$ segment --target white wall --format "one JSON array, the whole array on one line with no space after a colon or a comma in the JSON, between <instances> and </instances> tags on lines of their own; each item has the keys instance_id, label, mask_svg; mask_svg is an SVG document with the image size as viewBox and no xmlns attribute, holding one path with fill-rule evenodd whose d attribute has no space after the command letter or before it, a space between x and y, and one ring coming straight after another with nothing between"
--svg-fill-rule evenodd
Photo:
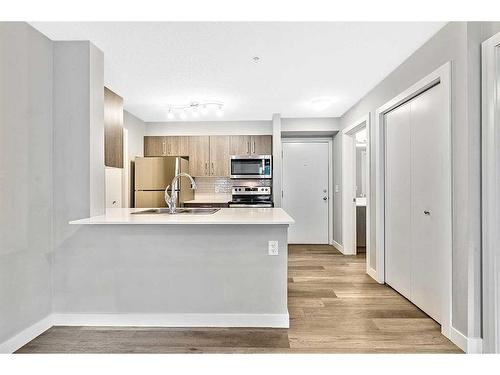
<instances>
[{"instance_id":1,"label":"white wall","mask_svg":"<svg viewBox=\"0 0 500 375\"><path fill-rule=\"evenodd\" d=\"M469 337L478 337L481 331L480 322L481 311L479 270L480 254L480 181L479 177L480 166L479 159L480 151L479 90L480 42L500 26L489 23L475 23L453 22L448 24L372 90L354 106L342 116L342 127L349 126L357 119L371 112L371 123L375 124L375 111L379 107L434 70L448 61L452 61L452 122L453 196L453 327ZM375 268L375 218L377 207L372 207L370 220L372 227L371 233L372 255L370 262L371 267ZM371 171L375 172L375 147L371 147ZM372 190L371 202L374 203L375 173L372 174L371 186ZM371 144L374 144L374 132L372 132Z\"/></svg>"},{"instance_id":2,"label":"white wall","mask_svg":"<svg viewBox=\"0 0 500 375\"><path fill-rule=\"evenodd\" d=\"M53 80L52 63L52 42L26 23L12 23L0 22L0 227L0 343L47 316L51 311L51 285L52 207L52 84Z\"/></svg>"},{"instance_id":3,"label":"white wall","mask_svg":"<svg viewBox=\"0 0 500 375\"><path fill-rule=\"evenodd\" d=\"M186 136L201 135L268 135L272 134L272 121L199 121L195 122L185 121L179 122L150 122L146 123L146 135L150 136L161 135L182 135Z\"/></svg>"},{"instance_id":4,"label":"white wall","mask_svg":"<svg viewBox=\"0 0 500 375\"><path fill-rule=\"evenodd\" d=\"M314 133L318 135L327 134L331 134L341 129L341 122L340 118L335 118L331 117L329 118L282 118L281 120L282 124L281 128L283 133L287 136L293 136L294 134L301 135L309 133Z\"/></svg>"},{"instance_id":5,"label":"white wall","mask_svg":"<svg viewBox=\"0 0 500 375\"><path fill-rule=\"evenodd\" d=\"M65 268L60 266L60 259L65 257L67 249L71 246L79 230L78 226L70 226L68 222L75 219L105 213L105 203L104 148L103 144L104 130L103 118L104 94L103 54L97 48L87 41L76 42L54 42L54 156L53 160L54 180L54 229L53 308L56 312L64 301L61 289L62 281L72 277Z\"/></svg>"},{"instance_id":6,"label":"white wall","mask_svg":"<svg viewBox=\"0 0 500 375\"><path fill-rule=\"evenodd\" d=\"M333 197L334 201L333 228L333 240L342 246L342 136L340 132L333 137Z\"/></svg>"}]
</instances>

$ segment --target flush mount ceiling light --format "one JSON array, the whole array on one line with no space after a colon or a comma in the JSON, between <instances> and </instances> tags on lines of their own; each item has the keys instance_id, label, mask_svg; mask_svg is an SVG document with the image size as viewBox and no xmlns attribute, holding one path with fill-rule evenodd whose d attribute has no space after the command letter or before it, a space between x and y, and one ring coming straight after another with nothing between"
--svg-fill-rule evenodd
<instances>
[{"instance_id":1,"label":"flush mount ceiling light","mask_svg":"<svg viewBox=\"0 0 500 375\"><path fill-rule=\"evenodd\" d=\"M317 111L321 111L326 109L332 105L334 101L332 98L326 97L318 97L320 98L315 98L311 100L310 105L313 109Z\"/></svg>"},{"instance_id":2,"label":"flush mount ceiling light","mask_svg":"<svg viewBox=\"0 0 500 375\"><path fill-rule=\"evenodd\" d=\"M192 102L188 104L184 105L169 105L168 108L167 119L172 120L178 117L183 120L187 119L189 114L193 118L199 118L201 114L203 116L210 114L210 110L214 110L216 115L219 117L223 116L224 112L224 103L213 101L215 102Z\"/></svg>"},{"instance_id":3,"label":"flush mount ceiling light","mask_svg":"<svg viewBox=\"0 0 500 375\"><path fill-rule=\"evenodd\" d=\"M252 59L253 62L255 63L259 63L260 61L260 57L258 56L254 56Z\"/></svg>"}]
</instances>

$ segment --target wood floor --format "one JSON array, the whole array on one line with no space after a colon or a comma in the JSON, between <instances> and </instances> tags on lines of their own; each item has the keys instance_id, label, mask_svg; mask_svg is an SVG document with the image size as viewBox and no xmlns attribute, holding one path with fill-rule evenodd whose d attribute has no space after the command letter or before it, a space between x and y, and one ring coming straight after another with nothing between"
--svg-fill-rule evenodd
<instances>
[{"instance_id":1,"label":"wood floor","mask_svg":"<svg viewBox=\"0 0 500 375\"><path fill-rule=\"evenodd\" d=\"M389 287L378 284L365 273L365 254L354 256L343 256L334 247L319 245L290 245L289 250L289 299L290 329L249 329L231 328L221 329L151 328L53 327L18 350L17 353L459 353L462 351L440 333L440 326L421 311Z\"/></svg>"}]
</instances>

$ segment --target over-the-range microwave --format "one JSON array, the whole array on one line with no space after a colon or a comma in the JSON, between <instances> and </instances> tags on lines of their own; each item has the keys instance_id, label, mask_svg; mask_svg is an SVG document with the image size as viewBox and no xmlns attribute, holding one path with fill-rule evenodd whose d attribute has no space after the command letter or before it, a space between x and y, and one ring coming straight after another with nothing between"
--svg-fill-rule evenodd
<instances>
[{"instance_id":1,"label":"over-the-range microwave","mask_svg":"<svg viewBox=\"0 0 500 375\"><path fill-rule=\"evenodd\" d=\"M231 155L230 162L231 178L236 179L242 179L246 178L251 179L272 179L272 155Z\"/></svg>"}]
</instances>

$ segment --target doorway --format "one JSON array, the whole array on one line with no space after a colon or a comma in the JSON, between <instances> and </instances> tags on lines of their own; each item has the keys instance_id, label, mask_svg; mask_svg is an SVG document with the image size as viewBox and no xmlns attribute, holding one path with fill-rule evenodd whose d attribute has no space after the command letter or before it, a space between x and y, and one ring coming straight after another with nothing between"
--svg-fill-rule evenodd
<instances>
[{"instance_id":1,"label":"doorway","mask_svg":"<svg viewBox=\"0 0 500 375\"><path fill-rule=\"evenodd\" d=\"M366 272L375 279L375 271L370 264L371 255L370 226L370 132L370 115L368 114L341 131L342 154L342 254L346 255L354 255L360 252L366 252Z\"/></svg>"},{"instance_id":2,"label":"doorway","mask_svg":"<svg viewBox=\"0 0 500 375\"><path fill-rule=\"evenodd\" d=\"M282 139L283 156L282 177L282 207L294 218L295 223L289 226L289 244L330 244L332 227L331 223L332 201L330 196L331 186L331 176L332 144L331 139Z\"/></svg>"}]
</instances>

